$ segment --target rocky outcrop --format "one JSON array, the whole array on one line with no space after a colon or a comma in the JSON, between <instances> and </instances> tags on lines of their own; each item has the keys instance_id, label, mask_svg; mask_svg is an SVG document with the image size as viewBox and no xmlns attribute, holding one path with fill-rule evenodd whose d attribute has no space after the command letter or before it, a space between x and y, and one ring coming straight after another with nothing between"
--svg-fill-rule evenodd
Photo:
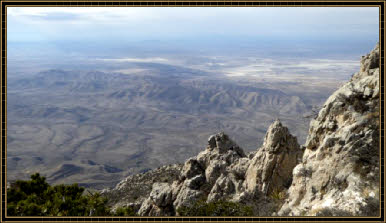
<instances>
[{"instance_id":1,"label":"rocky outcrop","mask_svg":"<svg viewBox=\"0 0 386 223\"><path fill-rule=\"evenodd\" d=\"M139 211L139 215L168 215L178 212L178 208L185 206L190 206L195 200L203 199L209 202L223 200L227 200L249 204L259 213L268 213L272 208L263 193L274 187L285 188L290 185L292 169L295 167L302 153L295 137L290 134L287 128L283 126L278 119L271 126L267 132L263 146L253 156L247 157L242 149L235 143L225 133L220 133L209 137L207 148L196 156L191 158L186 161L182 169L180 178L171 185L167 184L154 184L153 189L149 197L142 205ZM260 203L256 203L259 199ZM261 207L262 203L265 207Z\"/></svg>"},{"instance_id":2,"label":"rocky outcrop","mask_svg":"<svg viewBox=\"0 0 386 223\"><path fill-rule=\"evenodd\" d=\"M279 120L276 120L269 128L265 138L263 146L259 149L253 158L246 173L245 182L246 189L250 192L257 190L268 196L274 190L282 191L288 189L292 181L292 170L300 161L302 154L302 152L296 138L290 134L288 128L284 127Z\"/></svg>"},{"instance_id":3,"label":"rocky outcrop","mask_svg":"<svg viewBox=\"0 0 386 223\"><path fill-rule=\"evenodd\" d=\"M172 189L168 183L154 183L150 195L143 203L138 211L139 215L146 216L146 215L155 216L169 216L173 215L174 211L173 207L171 206L172 196Z\"/></svg>"},{"instance_id":4,"label":"rocky outcrop","mask_svg":"<svg viewBox=\"0 0 386 223\"><path fill-rule=\"evenodd\" d=\"M288 193L289 197L279 212L280 215L327 215L378 215L379 195L379 63L379 45L371 53L362 58L360 72L353 75L352 79L329 97L315 120L311 121L309 133L305 146L306 147L302 161L293 171L293 181Z\"/></svg>"},{"instance_id":5,"label":"rocky outcrop","mask_svg":"<svg viewBox=\"0 0 386 223\"><path fill-rule=\"evenodd\" d=\"M149 201L143 203L140 210L140 215L148 215L150 210L163 210L163 206L173 206L175 210L183 206L188 206L194 201L198 199L205 199L214 200L218 199L220 194L224 196L228 195L234 192L235 187L234 182L225 176L229 176L229 170L230 166L235 167L235 172L242 172L240 165L235 165L239 159L246 157L242 149L223 133L220 133L209 137L207 148L196 156L187 160L182 168L179 180L174 182L169 188L172 199L163 202L162 205L158 205L155 199L150 196L148 199ZM155 190L159 190L157 186L153 186L152 195ZM225 182L229 187L225 188L222 186ZM165 211L159 211L159 213L165 213ZM239 173L242 175L245 173Z\"/></svg>"},{"instance_id":6,"label":"rocky outcrop","mask_svg":"<svg viewBox=\"0 0 386 223\"><path fill-rule=\"evenodd\" d=\"M179 178L182 167L182 164L174 164L165 166L149 171L145 173L133 175L128 177L117 184L115 188L111 189L106 189L101 192L102 195L108 198L108 204L114 210L118 207L123 207L128 206L132 207L136 212L140 208L143 202L149 197L153 187L154 183L171 183Z\"/></svg>"}]
</instances>

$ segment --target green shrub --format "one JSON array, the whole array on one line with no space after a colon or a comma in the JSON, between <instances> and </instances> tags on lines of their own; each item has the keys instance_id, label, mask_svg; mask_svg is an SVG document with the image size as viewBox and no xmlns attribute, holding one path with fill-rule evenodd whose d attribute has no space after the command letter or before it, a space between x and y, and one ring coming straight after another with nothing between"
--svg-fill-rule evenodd
<instances>
[{"instance_id":1,"label":"green shrub","mask_svg":"<svg viewBox=\"0 0 386 223\"><path fill-rule=\"evenodd\" d=\"M204 200L200 200L193 203L187 207L182 207L176 210L180 216L252 216L253 212L251 207L242 204L226 201L219 201L206 203Z\"/></svg>"},{"instance_id":2,"label":"green shrub","mask_svg":"<svg viewBox=\"0 0 386 223\"><path fill-rule=\"evenodd\" d=\"M137 215L135 211L130 207L125 207L127 208L121 207L119 207L114 214L114 216L135 216Z\"/></svg>"},{"instance_id":3,"label":"green shrub","mask_svg":"<svg viewBox=\"0 0 386 223\"><path fill-rule=\"evenodd\" d=\"M82 195L84 188L80 187L76 184L70 185L62 185L50 186L45 180L45 178L36 173L31 176L31 180L27 181L19 180L14 183L7 191L7 213L11 216L103 216L110 215L110 211L106 205L108 199L101 197L99 193L90 194L86 196Z\"/></svg>"}]
</instances>

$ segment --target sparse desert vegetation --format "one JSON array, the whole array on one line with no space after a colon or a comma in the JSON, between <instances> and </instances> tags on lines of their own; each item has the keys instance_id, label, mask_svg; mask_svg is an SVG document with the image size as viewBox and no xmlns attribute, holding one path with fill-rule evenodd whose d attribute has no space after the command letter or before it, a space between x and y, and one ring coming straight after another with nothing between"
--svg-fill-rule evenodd
<instances>
[{"instance_id":1,"label":"sparse desert vegetation","mask_svg":"<svg viewBox=\"0 0 386 223\"><path fill-rule=\"evenodd\" d=\"M181 162L197 153L204 144L208 136L219 131L225 131L247 151L253 151L261 144L267 127L278 116L298 137L300 141L304 141L307 131L308 119L302 117L316 104L320 104L336 86L329 84L309 87L300 80L283 82L279 80L266 81L255 79L230 78L199 70L163 64L130 64L126 66L151 67L150 71L129 74L91 71L76 71L50 70L18 78L8 78L8 123L7 142L8 160L7 164L9 181L16 180L15 175L26 180L33 171L42 173L50 183L79 183L79 185L98 189L115 186L119 180L128 175L139 173L167 164Z\"/></svg>"}]
</instances>

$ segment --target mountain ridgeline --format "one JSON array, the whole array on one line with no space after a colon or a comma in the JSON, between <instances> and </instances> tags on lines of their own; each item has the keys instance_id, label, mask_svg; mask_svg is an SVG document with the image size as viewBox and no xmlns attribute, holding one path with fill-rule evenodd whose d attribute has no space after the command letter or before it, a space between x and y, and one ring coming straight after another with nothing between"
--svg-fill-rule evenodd
<instances>
[{"instance_id":1,"label":"mountain ridgeline","mask_svg":"<svg viewBox=\"0 0 386 223\"><path fill-rule=\"evenodd\" d=\"M379 175L380 171L379 134L379 44L367 55L362 57L360 71L354 74L350 81L342 86L329 97L315 118L311 121L306 143L302 146L279 119L274 121L269 127L261 147L255 151L247 153L223 132L210 136L207 147L197 155L190 158L182 165L169 165L141 174L130 176L121 182L113 189L104 189L102 195L109 199L109 205L114 209L121 207L130 207L142 216L161 216L182 215L199 202L235 202L248 206L255 216L379 216ZM226 93L216 89L220 93L216 96L219 100L218 109L221 109L221 97L234 97L233 105L264 100L264 92L252 88L250 94L237 95L237 90ZM278 91L277 95L268 99L275 105L287 100L295 100L284 97ZM181 103L201 98L181 98ZM129 93L120 93L124 96ZM299 109L303 108L300 102ZM169 93L165 88L165 94Z\"/></svg>"},{"instance_id":2,"label":"mountain ridgeline","mask_svg":"<svg viewBox=\"0 0 386 223\"><path fill-rule=\"evenodd\" d=\"M184 161L200 152L208 136L217 132L224 131L247 152L252 151L263 143L265 131L277 116L298 139L300 143L305 143L309 119L303 118L316 106L320 106L323 102L338 86L338 82L309 84L306 79L289 81L288 77L280 79L265 79L249 77L235 78L228 77L219 71L212 72L173 65L150 63L114 63L115 68L105 66L105 72L85 70L81 71L53 69L33 74L20 74L10 73L7 82L7 180L29 179L30 174L37 172L47 177L47 182L52 184L73 183L98 190L108 187L113 187L124 177L139 173L165 165Z\"/></svg>"}]
</instances>

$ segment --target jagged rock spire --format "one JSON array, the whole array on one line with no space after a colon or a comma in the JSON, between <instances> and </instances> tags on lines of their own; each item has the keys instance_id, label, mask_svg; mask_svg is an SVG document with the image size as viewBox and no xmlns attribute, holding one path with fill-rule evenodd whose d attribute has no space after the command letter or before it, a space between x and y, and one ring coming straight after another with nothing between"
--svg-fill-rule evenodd
<instances>
[{"instance_id":1,"label":"jagged rock spire","mask_svg":"<svg viewBox=\"0 0 386 223\"><path fill-rule=\"evenodd\" d=\"M268 128L263 145L257 152L251 161L245 177L245 185L248 191L252 192L259 191L268 194L274 189L281 190L290 187L292 171L298 162L299 158L302 156L302 152L296 138L290 134L288 128L282 125L282 123L278 119Z\"/></svg>"}]
</instances>

